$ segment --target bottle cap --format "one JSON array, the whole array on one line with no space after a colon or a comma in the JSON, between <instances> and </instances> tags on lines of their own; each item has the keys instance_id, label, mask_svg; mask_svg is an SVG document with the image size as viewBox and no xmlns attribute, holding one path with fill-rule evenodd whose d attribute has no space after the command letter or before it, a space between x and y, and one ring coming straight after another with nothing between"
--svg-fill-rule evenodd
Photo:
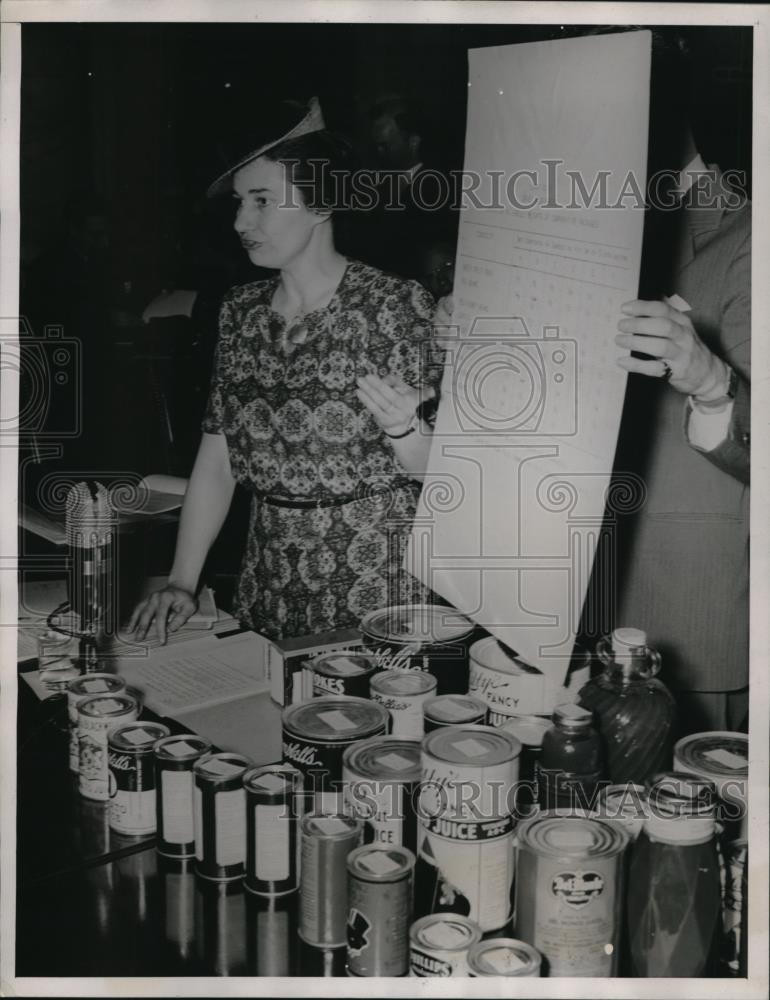
<instances>
[{"instance_id":1,"label":"bottle cap","mask_svg":"<svg viewBox=\"0 0 770 1000\"><path fill-rule=\"evenodd\" d=\"M554 722L578 728L587 728L593 723L593 712L580 705L573 703L566 703L555 707L553 715Z\"/></svg>"},{"instance_id":2,"label":"bottle cap","mask_svg":"<svg viewBox=\"0 0 770 1000\"><path fill-rule=\"evenodd\" d=\"M647 636L645 631L640 629L628 627L624 627L615 629L612 634L612 645L613 651L617 654L626 652L630 649L637 648L644 648L647 644Z\"/></svg>"}]
</instances>

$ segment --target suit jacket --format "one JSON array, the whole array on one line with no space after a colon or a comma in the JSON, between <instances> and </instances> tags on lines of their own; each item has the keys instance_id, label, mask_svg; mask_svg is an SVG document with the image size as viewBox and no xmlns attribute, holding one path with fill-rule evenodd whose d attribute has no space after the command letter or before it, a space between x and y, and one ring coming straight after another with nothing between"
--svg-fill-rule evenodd
<instances>
[{"instance_id":1,"label":"suit jacket","mask_svg":"<svg viewBox=\"0 0 770 1000\"><path fill-rule=\"evenodd\" d=\"M615 467L640 472L646 487L646 500L629 524L620 522L621 533L617 624L645 627L651 644L661 651L666 679L676 689L707 691L735 690L748 684L748 558L749 524L751 207L745 199L736 207L697 208L698 193L693 190L681 214L671 293L676 292L692 307L689 315L702 341L737 372L739 382L728 438L711 452L698 451L686 437L687 399L660 380L631 375ZM716 180L699 183L700 195L720 193L736 201L717 171Z\"/></svg>"}]
</instances>

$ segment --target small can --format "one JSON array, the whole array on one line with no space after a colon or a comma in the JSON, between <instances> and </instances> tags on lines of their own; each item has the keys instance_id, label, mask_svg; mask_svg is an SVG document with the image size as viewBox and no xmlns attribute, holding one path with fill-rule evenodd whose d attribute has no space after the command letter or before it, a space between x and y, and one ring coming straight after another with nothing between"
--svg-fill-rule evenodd
<instances>
[{"instance_id":1,"label":"small can","mask_svg":"<svg viewBox=\"0 0 770 1000\"><path fill-rule=\"evenodd\" d=\"M510 734L492 727L476 725L442 727L425 736L422 745L422 776L419 805L421 818L440 815L480 820L494 820L512 813L518 774L518 758L522 745Z\"/></svg>"},{"instance_id":2,"label":"small can","mask_svg":"<svg viewBox=\"0 0 770 1000\"><path fill-rule=\"evenodd\" d=\"M468 950L481 940L482 932L477 924L465 917L448 914L431 914L414 921L410 929L410 975L418 977L465 977L469 976L468 961Z\"/></svg>"},{"instance_id":3,"label":"small can","mask_svg":"<svg viewBox=\"0 0 770 1000\"><path fill-rule=\"evenodd\" d=\"M374 702L381 704L389 711L392 722L391 731L394 735L412 738L421 738L423 734L423 704L434 695L436 688L436 678L430 674L422 672L409 672L398 670L385 670L371 678L371 697Z\"/></svg>"},{"instance_id":4,"label":"small can","mask_svg":"<svg viewBox=\"0 0 770 1000\"><path fill-rule=\"evenodd\" d=\"M348 914L347 873L346 861L349 853L360 844L362 833L360 821L342 814L305 814L301 822L301 880L300 884L298 934L307 944L326 949L343 947L346 943L346 927Z\"/></svg>"},{"instance_id":5,"label":"small can","mask_svg":"<svg viewBox=\"0 0 770 1000\"><path fill-rule=\"evenodd\" d=\"M342 780L342 759L345 749L357 741L389 732L390 716L384 707L369 700L344 696L316 698L287 707L282 714L283 761L291 764L302 772L310 812L313 808L323 812L340 812L342 808L341 784Z\"/></svg>"},{"instance_id":6,"label":"small can","mask_svg":"<svg viewBox=\"0 0 770 1000\"><path fill-rule=\"evenodd\" d=\"M67 686L68 727L69 739L69 768L74 774L79 772L78 704L85 699L104 694L115 695L125 693L126 689L126 684L124 680L116 675L107 673L98 673L79 676L70 681Z\"/></svg>"},{"instance_id":7,"label":"small can","mask_svg":"<svg viewBox=\"0 0 770 1000\"><path fill-rule=\"evenodd\" d=\"M559 816L544 812L524 821L518 828L516 841L517 867L514 926L518 936L541 952L548 976L611 977L616 975L621 941L624 872L623 857L630 838L624 830L601 819Z\"/></svg>"},{"instance_id":8,"label":"small can","mask_svg":"<svg viewBox=\"0 0 770 1000\"><path fill-rule=\"evenodd\" d=\"M153 747L158 740L168 736L170 731L167 726L152 722L135 722L120 726L108 736L108 759L110 775L109 787L110 799L110 828L119 833L134 836L151 834L156 832L156 789Z\"/></svg>"},{"instance_id":9,"label":"small can","mask_svg":"<svg viewBox=\"0 0 770 1000\"><path fill-rule=\"evenodd\" d=\"M486 725L488 715L487 706L478 699L468 695L451 694L438 696L430 698L423 703L424 732L427 734L437 728L450 725L471 724Z\"/></svg>"},{"instance_id":10,"label":"small can","mask_svg":"<svg viewBox=\"0 0 770 1000\"><path fill-rule=\"evenodd\" d=\"M617 823L627 832L632 842L637 839L645 821L649 814L647 788L642 785L631 783L610 785L600 790L597 806L591 815L611 823Z\"/></svg>"},{"instance_id":11,"label":"small can","mask_svg":"<svg viewBox=\"0 0 770 1000\"><path fill-rule=\"evenodd\" d=\"M194 785L193 768L196 761L211 752L211 743L202 737L191 734L167 736L157 743L154 750L156 775L157 817L157 833L156 850L162 855L172 858L193 858L195 854L194 807Z\"/></svg>"},{"instance_id":12,"label":"small can","mask_svg":"<svg viewBox=\"0 0 770 1000\"><path fill-rule=\"evenodd\" d=\"M199 758L193 766L194 780L194 820L196 871L202 878L222 882L243 878L246 854L246 794L242 777L252 763L238 753L224 752L212 754Z\"/></svg>"},{"instance_id":13,"label":"small can","mask_svg":"<svg viewBox=\"0 0 770 1000\"><path fill-rule=\"evenodd\" d=\"M282 765L252 768L242 776L246 795L246 869L244 887L255 894L265 896L279 896L296 891L299 885L299 818L301 814L302 776L296 769Z\"/></svg>"},{"instance_id":14,"label":"small can","mask_svg":"<svg viewBox=\"0 0 770 1000\"><path fill-rule=\"evenodd\" d=\"M375 658L372 654L359 651L334 651L303 661L303 690L306 698L341 695L364 698L370 698L370 678L379 669Z\"/></svg>"},{"instance_id":15,"label":"small can","mask_svg":"<svg viewBox=\"0 0 770 1000\"><path fill-rule=\"evenodd\" d=\"M491 976L540 977L542 958L539 952L528 943L511 938L500 937L487 939L476 944L471 948L468 956L469 976L474 977Z\"/></svg>"},{"instance_id":16,"label":"small can","mask_svg":"<svg viewBox=\"0 0 770 1000\"><path fill-rule=\"evenodd\" d=\"M747 804L748 800L748 738L746 734L735 732L712 731L690 735L678 741L674 748L674 770L687 772L707 778L715 784L720 801L719 817L725 827L727 839L747 840L748 834Z\"/></svg>"},{"instance_id":17,"label":"small can","mask_svg":"<svg viewBox=\"0 0 770 1000\"><path fill-rule=\"evenodd\" d=\"M421 741L394 736L378 736L355 744L347 748L343 756L343 799L345 812L363 821L364 842L385 846L403 845L416 853L417 833L417 818L415 803L421 772Z\"/></svg>"},{"instance_id":18,"label":"small can","mask_svg":"<svg viewBox=\"0 0 770 1000\"><path fill-rule=\"evenodd\" d=\"M137 700L126 694L103 694L84 699L78 703L79 781L79 793L85 797L96 800L106 801L110 798L109 784L110 774L108 762L108 736L116 728L125 723L135 721L138 715Z\"/></svg>"},{"instance_id":19,"label":"small can","mask_svg":"<svg viewBox=\"0 0 770 1000\"><path fill-rule=\"evenodd\" d=\"M362 619L360 627L365 646L374 653L379 669L419 670L431 673L437 680L437 694L468 693L468 645L474 629L473 623L454 609L446 606L426 604L387 606L369 613Z\"/></svg>"},{"instance_id":20,"label":"small can","mask_svg":"<svg viewBox=\"0 0 770 1000\"><path fill-rule=\"evenodd\" d=\"M409 926L412 908L415 855L404 846L382 847L364 845L351 852L347 859L348 883L348 899L347 946L348 974L356 976L402 976L407 974L409 965Z\"/></svg>"}]
</instances>

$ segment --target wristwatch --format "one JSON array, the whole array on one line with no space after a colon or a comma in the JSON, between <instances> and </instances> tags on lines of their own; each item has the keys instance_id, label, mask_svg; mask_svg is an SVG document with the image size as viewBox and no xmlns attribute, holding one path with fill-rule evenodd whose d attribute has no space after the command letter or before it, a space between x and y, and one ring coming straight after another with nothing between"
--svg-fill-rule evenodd
<instances>
[{"instance_id":1,"label":"wristwatch","mask_svg":"<svg viewBox=\"0 0 770 1000\"><path fill-rule=\"evenodd\" d=\"M734 369L728 366L728 374L729 372L727 392L723 395L713 400L699 400L696 396L690 395L690 402L694 409L702 413L714 413L724 411L735 398L737 390L738 381L738 377Z\"/></svg>"}]
</instances>

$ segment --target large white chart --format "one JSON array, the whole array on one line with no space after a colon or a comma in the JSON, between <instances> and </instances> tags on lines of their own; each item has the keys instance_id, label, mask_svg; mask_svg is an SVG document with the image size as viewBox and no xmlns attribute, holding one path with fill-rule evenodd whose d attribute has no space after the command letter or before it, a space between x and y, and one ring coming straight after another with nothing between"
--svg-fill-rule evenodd
<instances>
[{"instance_id":1,"label":"large white chart","mask_svg":"<svg viewBox=\"0 0 770 1000\"><path fill-rule=\"evenodd\" d=\"M614 344L621 303L637 297L641 251L648 120L650 33L642 31L470 51L464 186L466 190L457 251L453 327L447 333L448 357L429 467L407 554L408 565L425 583L552 677L567 670L603 518L627 378L615 361L622 350Z\"/></svg>"}]
</instances>

